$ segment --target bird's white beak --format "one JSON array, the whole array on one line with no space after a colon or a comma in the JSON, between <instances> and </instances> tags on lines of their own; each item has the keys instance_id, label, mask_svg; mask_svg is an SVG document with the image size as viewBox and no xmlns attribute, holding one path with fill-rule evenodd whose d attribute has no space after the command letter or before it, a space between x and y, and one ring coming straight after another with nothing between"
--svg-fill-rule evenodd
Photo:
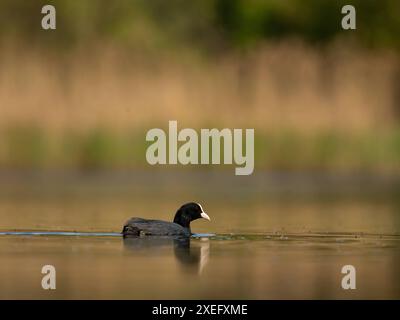
<instances>
[{"instance_id":1,"label":"bird's white beak","mask_svg":"<svg viewBox=\"0 0 400 320\"><path fill-rule=\"evenodd\" d=\"M209 221L211 221L210 217L204 212L202 212L201 215L201 217Z\"/></svg>"}]
</instances>

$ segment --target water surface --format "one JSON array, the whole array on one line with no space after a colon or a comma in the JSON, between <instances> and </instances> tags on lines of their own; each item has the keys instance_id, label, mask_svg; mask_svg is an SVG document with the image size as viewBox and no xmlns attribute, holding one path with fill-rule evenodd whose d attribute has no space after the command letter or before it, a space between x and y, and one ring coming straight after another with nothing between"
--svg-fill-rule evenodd
<instances>
[{"instance_id":1,"label":"water surface","mask_svg":"<svg viewBox=\"0 0 400 320\"><path fill-rule=\"evenodd\" d=\"M398 187L397 182L391 179L276 175L263 175L247 179L232 177L228 174L192 174L142 173L99 175L44 173L3 175L0 184L0 298L111 298L134 299L216 298L225 299L371 298L400 298L400 227ZM124 239L119 235L123 222L132 216L171 220L177 207L185 201L199 201L213 221L194 221L191 229L200 235L185 241L167 238ZM46 291L41 288L41 267L47 264L55 265L57 272L57 290ZM355 265L357 272L357 290L343 290L341 286L341 267L348 264Z\"/></svg>"}]
</instances>

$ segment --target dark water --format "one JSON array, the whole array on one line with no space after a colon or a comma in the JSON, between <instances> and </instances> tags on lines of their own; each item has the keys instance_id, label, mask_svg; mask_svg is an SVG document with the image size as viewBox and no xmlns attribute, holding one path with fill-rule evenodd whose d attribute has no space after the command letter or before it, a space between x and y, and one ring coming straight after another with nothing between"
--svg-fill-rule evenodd
<instances>
[{"instance_id":1,"label":"dark water","mask_svg":"<svg viewBox=\"0 0 400 320\"><path fill-rule=\"evenodd\" d=\"M400 298L400 211L398 182L393 178L267 174L249 178L235 177L227 173L144 173L114 174L45 173L1 174L0 186L0 298L120 298L124 299L183 298L242 298L246 299L307 298ZM200 234L189 240L162 238L123 239L119 234L124 221L133 216L171 220L177 207L188 200L200 202L213 221L194 221L192 231ZM56 267L57 290L42 290L42 267L49 264ZM356 269L356 290L343 290L341 285L343 265L353 265Z\"/></svg>"}]
</instances>

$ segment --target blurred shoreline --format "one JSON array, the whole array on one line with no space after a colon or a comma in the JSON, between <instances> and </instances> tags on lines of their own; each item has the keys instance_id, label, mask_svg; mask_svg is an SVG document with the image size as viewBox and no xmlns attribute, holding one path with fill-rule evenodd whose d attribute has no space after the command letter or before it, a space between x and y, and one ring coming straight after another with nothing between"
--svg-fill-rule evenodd
<instances>
[{"instance_id":1,"label":"blurred shoreline","mask_svg":"<svg viewBox=\"0 0 400 320\"><path fill-rule=\"evenodd\" d=\"M351 173L333 174L322 171L318 172L294 172L278 171L270 172L262 170L251 176L239 177L227 170L212 171L203 169L193 170L166 169L158 170L123 170L99 171L59 170L0 170L0 189L3 196L15 194L45 194L70 193L78 195L82 191L119 196L152 194L155 189L164 189L168 199L172 191L178 194L187 193L194 193L203 194L211 197L210 189L219 190L215 197L219 197L226 193L239 198L258 197L268 197L283 194L287 198L299 196L342 196L348 198L361 197L371 199L392 198L398 194L400 189L400 175L360 174ZM198 181L195 185L190 181Z\"/></svg>"},{"instance_id":2,"label":"blurred shoreline","mask_svg":"<svg viewBox=\"0 0 400 320\"><path fill-rule=\"evenodd\" d=\"M348 173L394 175L400 175L400 129L383 129L379 131L359 133L351 132L342 132L334 130L310 132L306 133L293 130L269 131L256 128L255 135L255 166L256 170L297 172L295 171L326 171L332 173ZM92 171L105 170L127 170L149 168L156 170L163 167L168 171L168 166L150 166L146 161L146 150L150 143L145 141L146 129L140 127L124 132L115 132L108 129L96 129L86 132L78 132L72 131L55 134L51 134L38 127L17 127L2 131L0 135L0 170L46 170L71 170L71 169ZM216 170L233 170L231 166L221 165L203 165L200 167ZM194 169L198 166L181 166L182 170Z\"/></svg>"},{"instance_id":3,"label":"blurred shoreline","mask_svg":"<svg viewBox=\"0 0 400 320\"><path fill-rule=\"evenodd\" d=\"M108 46L89 54L90 48L57 56L39 49L26 50L9 47L1 52L0 69L0 168L7 169L29 168L94 169L141 168L145 166L146 130L157 127L165 128L170 120L177 120L180 128L256 128L255 164L257 169L299 171L303 170L354 171L390 174L398 174L400 170L400 128L398 114L399 101L398 96L399 60L396 54L387 50L369 50L345 45L340 42L334 43L322 50L299 41L273 42L244 54L232 53L219 58L201 59L188 55L179 56L162 53L154 61Z\"/></svg>"}]
</instances>

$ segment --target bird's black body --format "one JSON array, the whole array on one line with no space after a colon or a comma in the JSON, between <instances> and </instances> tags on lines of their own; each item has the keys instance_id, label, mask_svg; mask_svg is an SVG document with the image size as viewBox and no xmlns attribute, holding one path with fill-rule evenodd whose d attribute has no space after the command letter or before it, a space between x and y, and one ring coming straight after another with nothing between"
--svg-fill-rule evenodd
<instances>
[{"instance_id":1,"label":"bird's black body","mask_svg":"<svg viewBox=\"0 0 400 320\"><path fill-rule=\"evenodd\" d=\"M190 228L185 228L178 224L173 222L169 222L160 220L151 220L139 218L134 217L128 220L123 229L123 235L126 236L156 235L161 236L190 236L191 234Z\"/></svg>"},{"instance_id":2,"label":"bird's black body","mask_svg":"<svg viewBox=\"0 0 400 320\"><path fill-rule=\"evenodd\" d=\"M135 217L128 220L124 226L122 232L124 237L151 236L179 236L188 237L191 235L190 222L199 218L204 218L210 220L207 214L203 212L202 207L196 203L188 203L179 208L175 215L174 222L168 222L160 220L151 220Z\"/></svg>"}]
</instances>

